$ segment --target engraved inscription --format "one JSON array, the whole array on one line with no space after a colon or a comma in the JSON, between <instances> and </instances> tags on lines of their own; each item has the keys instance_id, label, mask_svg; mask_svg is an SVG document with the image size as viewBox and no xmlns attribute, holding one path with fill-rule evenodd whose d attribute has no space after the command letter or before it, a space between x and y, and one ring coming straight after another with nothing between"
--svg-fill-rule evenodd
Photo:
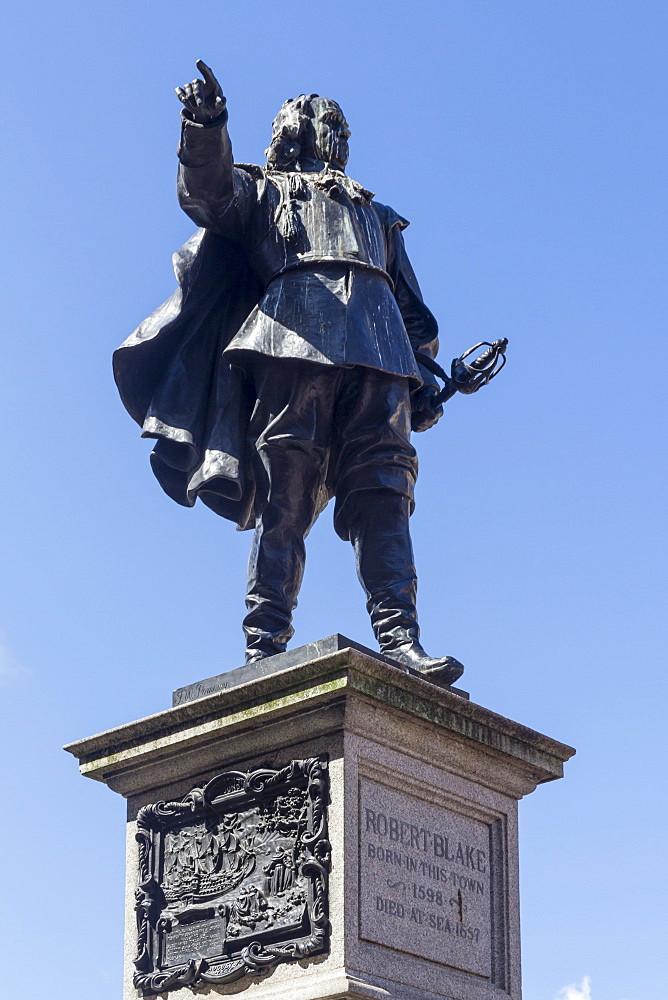
<instances>
[{"instance_id":1,"label":"engraved inscription","mask_svg":"<svg viewBox=\"0 0 668 1000\"><path fill-rule=\"evenodd\" d=\"M175 691L173 695L173 707L225 690L230 686L228 681L220 680L213 684L201 681L182 689Z\"/></svg>"},{"instance_id":2,"label":"engraved inscription","mask_svg":"<svg viewBox=\"0 0 668 1000\"><path fill-rule=\"evenodd\" d=\"M360 875L360 934L362 938L485 977L491 976L490 885L490 826L479 820L380 785L367 779L361 779L360 787L359 871Z\"/></svg>"},{"instance_id":3,"label":"engraved inscription","mask_svg":"<svg viewBox=\"0 0 668 1000\"><path fill-rule=\"evenodd\" d=\"M220 954L223 946L224 926L221 918L206 920L184 925L174 924L165 936L165 965L174 966L186 963L193 959L199 959Z\"/></svg>"}]
</instances>

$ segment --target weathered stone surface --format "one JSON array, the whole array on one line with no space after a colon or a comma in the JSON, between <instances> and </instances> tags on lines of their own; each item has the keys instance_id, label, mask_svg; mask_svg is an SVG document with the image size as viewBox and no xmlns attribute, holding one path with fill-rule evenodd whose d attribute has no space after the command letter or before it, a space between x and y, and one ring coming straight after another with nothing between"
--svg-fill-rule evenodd
<instances>
[{"instance_id":1,"label":"weathered stone surface","mask_svg":"<svg viewBox=\"0 0 668 1000\"><path fill-rule=\"evenodd\" d=\"M386 659L383 655L339 634L334 635L240 667L194 683L173 691L172 702L174 707L248 682L338 651L351 648L386 663ZM456 687L448 688L461 697L469 698L468 693ZM401 667L402 671L420 677L419 672L408 667Z\"/></svg>"},{"instance_id":2,"label":"weathered stone surface","mask_svg":"<svg viewBox=\"0 0 668 1000\"><path fill-rule=\"evenodd\" d=\"M326 952L272 966L264 975L249 975L236 983L207 986L207 997L249 995L261 1000L475 1000L520 999L517 801L540 783L558 778L573 749L350 647L255 679L70 746L85 774L105 782L128 798L127 946L125 1000L138 1000L132 981L137 938L135 907L139 862L135 833L141 809L161 799L174 802L223 771L281 767L289 760L325 756L329 759L330 795L328 818L331 864L329 875L329 934ZM194 957L203 949L184 932L172 946L172 959ZM189 987L173 989L169 1000L193 1000Z\"/></svg>"},{"instance_id":3,"label":"weathered stone surface","mask_svg":"<svg viewBox=\"0 0 668 1000\"><path fill-rule=\"evenodd\" d=\"M443 808L368 780L360 781L359 884L360 938L478 975L490 977L492 961L490 909L491 879L502 889L502 873L492 870L490 844L492 833L490 825L476 816Z\"/></svg>"},{"instance_id":4,"label":"weathered stone surface","mask_svg":"<svg viewBox=\"0 0 668 1000\"><path fill-rule=\"evenodd\" d=\"M464 746L486 750L497 755L494 772L508 764L522 785L521 795L533 790L536 784L563 776L563 763L573 752L571 748L490 711L451 692L356 649L344 649L312 661L287 668L66 746L79 760L82 774L102 781L126 795L193 775L194 759L203 772L220 760L222 748L229 758L290 745L296 730L304 740L344 726L341 712L350 711L359 699L366 699L394 713L425 724L430 747L438 736L447 736L448 754ZM477 768L482 766L479 755L464 754L463 767L475 760Z\"/></svg>"}]
</instances>

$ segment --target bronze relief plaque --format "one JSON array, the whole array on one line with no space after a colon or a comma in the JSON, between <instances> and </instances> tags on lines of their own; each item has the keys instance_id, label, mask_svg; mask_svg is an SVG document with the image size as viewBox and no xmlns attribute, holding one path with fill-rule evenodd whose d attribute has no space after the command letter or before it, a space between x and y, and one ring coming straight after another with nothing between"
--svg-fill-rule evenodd
<instances>
[{"instance_id":1,"label":"bronze relief plaque","mask_svg":"<svg viewBox=\"0 0 668 1000\"><path fill-rule=\"evenodd\" d=\"M230 983L250 974L257 975L279 961L303 958L326 950L328 933L327 884L330 851L327 835L328 774L326 757L292 761L281 770L261 769L250 772L229 771L194 789L179 802L159 802L142 807L136 819L140 874L136 898L138 945L134 985L146 993L202 984Z\"/></svg>"}]
</instances>

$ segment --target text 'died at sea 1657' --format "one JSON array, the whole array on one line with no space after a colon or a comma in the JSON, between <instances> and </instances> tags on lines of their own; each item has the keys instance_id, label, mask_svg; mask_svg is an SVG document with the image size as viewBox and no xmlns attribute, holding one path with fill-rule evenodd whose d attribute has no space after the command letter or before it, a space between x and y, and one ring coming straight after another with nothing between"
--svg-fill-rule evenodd
<instances>
[{"instance_id":1,"label":"text 'died at sea 1657'","mask_svg":"<svg viewBox=\"0 0 668 1000\"><path fill-rule=\"evenodd\" d=\"M478 820L363 779L360 783L359 874L360 896L360 936L365 939L474 974L488 977L491 973L490 883L490 850L489 825Z\"/></svg>"}]
</instances>

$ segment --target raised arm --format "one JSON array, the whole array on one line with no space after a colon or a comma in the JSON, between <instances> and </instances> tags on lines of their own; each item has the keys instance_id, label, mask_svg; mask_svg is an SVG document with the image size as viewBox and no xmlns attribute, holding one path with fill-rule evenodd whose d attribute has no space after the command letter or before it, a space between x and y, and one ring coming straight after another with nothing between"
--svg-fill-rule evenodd
<instances>
[{"instance_id":1,"label":"raised arm","mask_svg":"<svg viewBox=\"0 0 668 1000\"><path fill-rule=\"evenodd\" d=\"M194 80L182 88L176 88L176 95L182 103L182 132L178 152L180 162L177 186L179 201L184 211L198 225L224 232L234 226L229 210L234 198L234 173L232 149L227 129L227 117L226 101L219 84L211 69L200 59L196 64L203 78Z\"/></svg>"}]
</instances>

